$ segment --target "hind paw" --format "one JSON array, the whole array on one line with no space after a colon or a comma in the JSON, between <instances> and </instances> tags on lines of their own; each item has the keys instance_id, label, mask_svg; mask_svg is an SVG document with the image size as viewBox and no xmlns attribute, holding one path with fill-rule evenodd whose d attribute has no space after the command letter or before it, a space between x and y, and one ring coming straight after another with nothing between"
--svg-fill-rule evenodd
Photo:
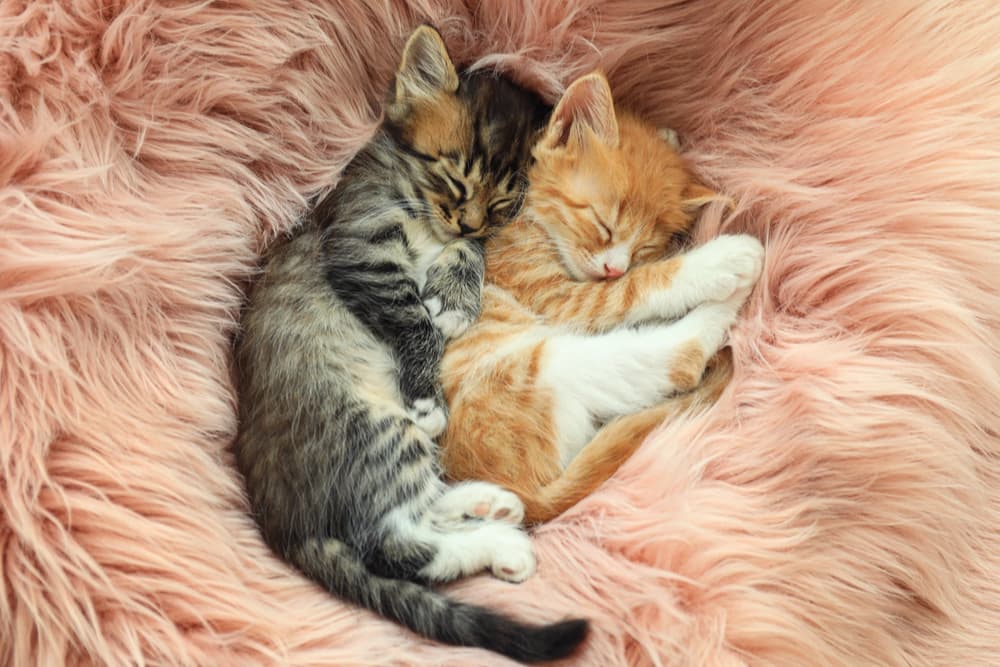
<instances>
[{"instance_id":1,"label":"hind paw","mask_svg":"<svg viewBox=\"0 0 1000 667\"><path fill-rule=\"evenodd\" d=\"M451 487L435 504L433 510L436 516L436 523L453 524L472 521L491 520L516 525L520 524L524 516L524 506L518 496L496 485L485 482L466 482Z\"/></svg>"},{"instance_id":2,"label":"hind paw","mask_svg":"<svg viewBox=\"0 0 1000 667\"><path fill-rule=\"evenodd\" d=\"M497 545L490 568L491 573L497 578L514 583L519 583L528 579L536 572L537 563L532 544L528 535L519 530Z\"/></svg>"}]
</instances>

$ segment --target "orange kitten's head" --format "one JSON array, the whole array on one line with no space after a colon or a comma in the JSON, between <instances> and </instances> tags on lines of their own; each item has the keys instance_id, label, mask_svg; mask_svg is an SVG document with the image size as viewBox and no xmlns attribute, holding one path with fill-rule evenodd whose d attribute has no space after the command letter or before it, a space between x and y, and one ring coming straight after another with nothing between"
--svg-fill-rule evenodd
<instances>
[{"instance_id":1,"label":"orange kitten's head","mask_svg":"<svg viewBox=\"0 0 1000 667\"><path fill-rule=\"evenodd\" d=\"M627 113L616 114L608 82L602 74L592 73L573 82L556 105L544 134L533 150L535 161L529 174L528 212L542 226L557 249L568 274L576 280L616 279L634 265L668 256L685 239L700 206L720 196L695 182L671 144L652 126Z\"/></svg>"}]
</instances>

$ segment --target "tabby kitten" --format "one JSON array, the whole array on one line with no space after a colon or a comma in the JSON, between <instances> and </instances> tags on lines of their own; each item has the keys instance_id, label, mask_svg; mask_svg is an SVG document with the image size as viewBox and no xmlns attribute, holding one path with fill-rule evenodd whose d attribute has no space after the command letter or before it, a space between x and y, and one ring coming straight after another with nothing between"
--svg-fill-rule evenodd
<instances>
[{"instance_id":1,"label":"tabby kitten","mask_svg":"<svg viewBox=\"0 0 1000 667\"><path fill-rule=\"evenodd\" d=\"M336 190L316 206L309 220L290 239L274 248L250 297L236 354L240 377L240 429L234 451L264 538L276 553L336 595L396 621L425 636L446 643L487 648L525 662L567 656L584 638L588 624L580 619L544 626L525 625L486 609L452 601L426 587L487 569L502 579L518 583L533 574L536 563L530 539L519 526L524 510L516 496L490 483L474 482L449 487L442 481L434 437L444 428L445 417L438 375L444 337L460 332L477 315L482 278L482 235L518 210L523 180L518 177L547 111L535 97L506 81L483 74L458 76L438 33L422 26L409 37L389 96L383 125L346 169Z\"/></svg>"},{"instance_id":2,"label":"tabby kitten","mask_svg":"<svg viewBox=\"0 0 1000 667\"><path fill-rule=\"evenodd\" d=\"M719 196L695 182L678 155L653 127L628 113L616 113L607 80L596 72L571 84L560 101L533 153L525 213L486 242L486 279L481 318L461 337L448 343L441 372L452 415L441 443L446 474L455 479L487 479L514 491L524 502L529 523L555 518L601 484L664 418L695 405L716 400L732 374L729 354L720 355L702 384L706 365L725 342L729 328L760 274L763 248L756 239L744 235L720 237L688 252L679 252L700 206ZM664 403L666 397L698 388Z\"/></svg>"}]
</instances>

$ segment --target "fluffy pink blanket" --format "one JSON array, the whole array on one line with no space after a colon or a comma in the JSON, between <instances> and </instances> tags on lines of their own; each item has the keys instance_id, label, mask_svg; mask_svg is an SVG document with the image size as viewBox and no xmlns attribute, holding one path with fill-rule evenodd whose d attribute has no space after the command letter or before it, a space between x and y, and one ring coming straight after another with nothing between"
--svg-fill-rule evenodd
<instances>
[{"instance_id":1,"label":"fluffy pink blanket","mask_svg":"<svg viewBox=\"0 0 1000 667\"><path fill-rule=\"evenodd\" d=\"M242 0L215 2L0 1L0 635L0 662L7 665L509 665L486 652L436 646L331 598L268 555L249 517L227 447L234 433L234 396L227 366L244 286L263 245L294 224L306 197L329 185L370 132L402 39L420 19L437 23L460 62L502 67L552 98L569 79L600 65L607 71L621 102L678 131L697 170L739 202L735 216L709 211L701 234L748 230L767 242L766 274L733 337L737 376L717 407L664 428L600 491L536 535L541 572L520 587L482 577L453 587L455 594L540 621L572 612L593 619L593 634L577 665L1000 665L1000 345L1000 276L1000 5L992 0L871 2L801 0L413 2Z\"/></svg>"}]
</instances>

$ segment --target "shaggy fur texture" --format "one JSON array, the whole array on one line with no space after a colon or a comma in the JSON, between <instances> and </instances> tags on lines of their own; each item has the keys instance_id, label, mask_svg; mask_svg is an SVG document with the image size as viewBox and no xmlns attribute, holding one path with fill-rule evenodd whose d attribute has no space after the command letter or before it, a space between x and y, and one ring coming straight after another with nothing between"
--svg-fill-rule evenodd
<instances>
[{"instance_id":1,"label":"shaggy fur texture","mask_svg":"<svg viewBox=\"0 0 1000 667\"><path fill-rule=\"evenodd\" d=\"M3 664L206 665L506 664L500 657L428 644L389 623L335 601L269 555L249 517L227 447L235 430L229 344L244 285L262 245L293 224L307 197L326 187L370 132L402 38L422 18L438 23L459 62L504 66L551 97L572 77L602 65L624 103L681 132L687 155L707 180L737 199L734 217L710 210L700 233L748 231L765 239L769 255L763 279L734 335L736 370L732 386L709 412L663 428L601 490L537 534L540 574L520 587L482 578L454 588L458 595L540 620L571 611L593 618L594 633L579 665L992 665L1000 663L1000 442L996 404L1000 389L1000 306L996 270L1000 217L1000 5L991 1L814 2L810 0L411 2L297 2L270 0L188 3L0 0L0 586L0 660Z\"/></svg>"}]
</instances>

